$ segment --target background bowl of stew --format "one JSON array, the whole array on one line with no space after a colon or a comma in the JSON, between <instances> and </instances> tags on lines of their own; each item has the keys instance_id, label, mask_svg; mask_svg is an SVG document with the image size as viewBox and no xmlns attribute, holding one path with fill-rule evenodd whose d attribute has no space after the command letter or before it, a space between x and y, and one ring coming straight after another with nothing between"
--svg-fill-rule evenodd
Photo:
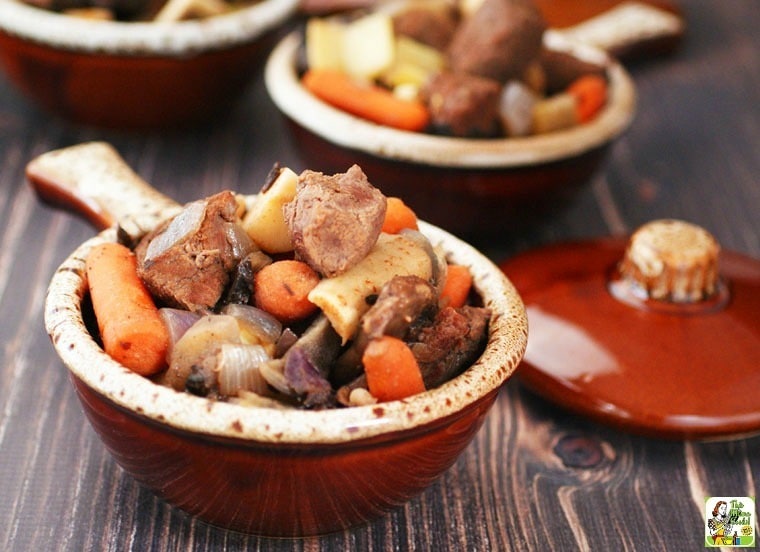
<instances>
[{"instance_id":1,"label":"background bowl of stew","mask_svg":"<svg viewBox=\"0 0 760 552\"><path fill-rule=\"evenodd\" d=\"M596 48L569 41L556 32L546 31L544 47L603 65L609 88L607 103L592 121L566 129L532 136L485 139L458 138L401 130L379 125L331 106L308 91L300 82L299 60L303 46L303 32L294 30L274 48L266 64L265 81L269 95L282 113L298 150L307 166L328 172L355 161L374 177L375 184L388 195L400 196L426 220L468 240L478 243L493 240L513 229L523 228L567 203L600 167L610 146L628 127L635 113L636 94L633 82L626 70L615 60Z\"/></svg>"},{"instance_id":2,"label":"background bowl of stew","mask_svg":"<svg viewBox=\"0 0 760 552\"><path fill-rule=\"evenodd\" d=\"M203 19L168 22L129 22L85 19L28 5L18 0L1 0L0 5L0 63L8 78L22 94L47 111L75 122L113 128L153 128L165 126L183 126L209 120L228 109L243 91L276 38L274 32L297 8L297 0L262 0L247 7Z\"/></svg>"},{"instance_id":3,"label":"background bowl of stew","mask_svg":"<svg viewBox=\"0 0 760 552\"><path fill-rule=\"evenodd\" d=\"M115 225L83 243L65 260L52 277L45 305L45 325L56 351L67 369L86 416L116 461L131 476L171 504L214 525L252 534L285 537L314 535L344 529L375 518L419 494L450 467L475 436L503 384L510 377L523 356L527 341L527 320L522 300L502 271L470 245L435 226L422 222L419 229L443 250L451 262L469 266L481 303L491 309L488 341L480 358L460 375L435 388L407 398L365 406L317 410L283 409L237 404L202 398L154 383L114 361L99 345L88 293L84 262L90 250L99 243L118 240ZM133 200L115 185L101 191L117 201L109 203L127 211L130 200L139 206L139 225L148 229L175 212L175 205L154 193ZM108 226L113 218L88 210L88 205L109 205L108 201L78 201L67 205L88 217L96 226ZM66 205L68 200L40 183L31 182L42 196Z\"/></svg>"}]
</instances>

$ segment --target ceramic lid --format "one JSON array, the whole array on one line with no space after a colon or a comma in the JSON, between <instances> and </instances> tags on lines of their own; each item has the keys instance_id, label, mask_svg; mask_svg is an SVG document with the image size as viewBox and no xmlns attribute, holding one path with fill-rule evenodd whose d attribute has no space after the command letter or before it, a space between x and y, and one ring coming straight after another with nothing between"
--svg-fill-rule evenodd
<instances>
[{"instance_id":1,"label":"ceramic lid","mask_svg":"<svg viewBox=\"0 0 760 552\"><path fill-rule=\"evenodd\" d=\"M679 220L661 220L644 225L627 240L613 238L552 245L520 255L500 265L521 294L526 305L529 322L529 343L518 375L525 384L540 395L572 411L628 431L651 436L669 438L722 438L760 431L760 316L760 261L721 248L706 230Z\"/></svg>"}]
</instances>

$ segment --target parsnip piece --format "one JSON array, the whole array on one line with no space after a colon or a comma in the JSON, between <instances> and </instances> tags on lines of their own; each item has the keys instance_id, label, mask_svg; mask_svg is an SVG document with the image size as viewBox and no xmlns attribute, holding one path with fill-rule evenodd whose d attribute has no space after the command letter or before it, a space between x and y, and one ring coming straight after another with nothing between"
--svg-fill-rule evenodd
<instances>
[{"instance_id":1,"label":"parsnip piece","mask_svg":"<svg viewBox=\"0 0 760 552\"><path fill-rule=\"evenodd\" d=\"M354 336L361 317L370 307L365 298L379 292L384 283L396 275L416 275L426 280L431 279L432 267L430 255L421 244L401 234L388 234L382 233L374 247L364 259L346 272L334 277L324 279L308 294L308 299L319 307L324 313L344 344Z\"/></svg>"},{"instance_id":2,"label":"parsnip piece","mask_svg":"<svg viewBox=\"0 0 760 552\"><path fill-rule=\"evenodd\" d=\"M346 72L355 77L371 80L377 77L390 66L393 61L395 53L393 24L390 15L377 12L362 17L346 25L343 35L343 64Z\"/></svg>"},{"instance_id":3,"label":"parsnip piece","mask_svg":"<svg viewBox=\"0 0 760 552\"><path fill-rule=\"evenodd\" d=\"M437 49L406 36L397 36L395 44L396 49L395 51L397 60L407 62L419 66L432 72L442 70L445 64L445 57L443 53Z\"/></svg>"},{"instance_id":4,"label":"parsnip piece","mask_svg":"<svg viewBox=\"0 0 760 552\"><path fill-rule=\"evenodd\" d=\"M431 72L417 65L403 62L394 63L392 67L381 76L381 80L389 86L393 88L406 85L415 87L418 89L427 81L431 74Z\"/></svg>"},{"instance_id":5,"label":"parsnip piece","mask_svg":"<svg viewBox=\"0 0 760 552\"><path fill-rule=\"evenodd\" d=\"M268 189L260 194L244 217L242 223L244 229L259 248L268 253L281 253L290 251L294 248L289 235L289 230L284 218L282 209L284 204L292 201L295 196L298 175L289 168L284 168Z\"/></svg>"},{"instance_id":6,"label":"parsnip piece","mask_svg":"<svg viewBox=\"0 0 760 552\"><path fill-rule=\"evenodd\" d=\"M310 18L307 23L305 33L306 54L307 64L310 69L320 69L343 70L343 38L344 24L329 18Z\"/></svg>"},{"instance_id":7,"label":"parsnip piece","mask_svg":"<svg viewBox=\"0 0 760 552\"><path fill-rule=\"evenodd\" d=\"M397 36L395 42L395 55L392 65L381 75L381 79L392 87L404 84L411 84L420 87L425 84L431 75L442 70L445 65L445 59L443 53L427 45L405 36Z\"/></svg>"},{"instance_id":8,"label":"parsnip piece","mask_svg":"<svg viewBox=\"0 0 760 552\"><path fill-rule=\"evenodd\" d=\"M536 103L533 109L533 133L538 134L555 131L571 127L577 125L578 121L576 111L576 102L574 97L567 93L560 93L540 101Z\"/></svg>"}]
</instances>

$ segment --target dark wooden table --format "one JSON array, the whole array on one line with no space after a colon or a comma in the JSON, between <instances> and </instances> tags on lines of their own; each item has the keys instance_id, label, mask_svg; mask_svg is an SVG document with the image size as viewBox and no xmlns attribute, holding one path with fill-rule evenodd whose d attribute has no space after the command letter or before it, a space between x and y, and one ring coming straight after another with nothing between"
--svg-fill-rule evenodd
<instances>
[{"instance_id":1,"label":"dark wooden table","mask_svg":"<svg viewBox=\"0 0 760 552\"><path fill-rule=\"evenodd\" d=\"M137 135L84 128L48 117L30 105L0 76L0 390L0 550L29 551L72 550L473 550L702 550L705 496L760 496L760 437L720 442L661 441L630 436L570 415L524 390L516 379L507 384L479 434L457 463L423 495L375 522L326 537L292 541L272 540L226 532L191 518L145 491L115 464L85 419L66 374L43 329L42 310L48 280L65 255L94 232L85 222L42 205L24 181L24 164L46 150L94 139L110 140L144 178L182 202L225 188L255 191L275 159L298 170L304 168L293 152L283 125L258 78L230 116L208 127L182 133ZM630 66L639 90L639 110L631 129L615 145L605 166L572 205L552 220L526 234L505 236L503 244L486 252L496 260L554 241L627 232L652 219L673 216L700 224L716 235L723 247L760 258L760 33L760 11L755 0L682 1L689 28L677 55ZM575 457L555 452L558 442L567 437L581 439L581 466L573 466Z\"/></svg>"}]
</instances>

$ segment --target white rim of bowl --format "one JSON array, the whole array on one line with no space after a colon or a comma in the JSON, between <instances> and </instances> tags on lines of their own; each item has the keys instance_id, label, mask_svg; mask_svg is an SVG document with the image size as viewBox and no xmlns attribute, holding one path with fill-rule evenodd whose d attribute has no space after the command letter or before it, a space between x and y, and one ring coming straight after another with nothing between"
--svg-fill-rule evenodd
<instances>
[{"instance_id":1,"label":"white rim of bowl","mask_svg":"<svg viewBox=\"0 0 760 552\"><path fill-rule=\"evenodd\" d=\"M298 124L333 144L390 159L446 167L493 169L533 165L559 160L581 154L612 140L628 127L634 115L636 99L634 84L626 70L600 50L586 45L571 42L557 32L547 31L544 37L544 44L551 49L571 52L581 58L604 63L611 83L608 101L605 107L591 122L557 132L518 138L488 139L469 139L438 136L395 129L370 122L342 111L318 99L302 86L296 70L297 53L302 43L302 31L293 31L274 48L267 61L265 69L265 85L272 100L283 113Z\"/></svg>"},{"instance_id":2,"label":"white rim of bowl","mask_svg":"<svg viewBox=\"0 0 760 552\"><path fill-rule=\"evenodd\" d=\"M87 20L42 9L23 3L19 0L0 0L0 31L47 46L80 52L122 55L146 55L178 56L200 51L213 50L236 45L257 37L287 19L297 8L299 0L263 0L248 7L224 14L203 19L174 22L127 22Z\"/></svg>"},{"instance_id":3,"label":"white rim of bowl","mask_svg":"<svg viewBox=\"0 0 760 552\"><path fill-rule=\"evenodd\" d=\"M470 245L434 226L421 222L420 229L435 243L439 243L454 262L471 266L476 288L493 312L490 324L490 334L502 336L498 340L491 339L479 360L462 374L436 388L406 399L366 406L312 411L245 406L197 397L154 383L124 367L110 358L91 337L82 321L81 302L87 292L83 261L92 247L99 243L116 240L115 229L110 229L85 242L64 261L51 280L45 305L45 325L56 350L65 366L96 393L122 407L159 424L198 434L269 443L307 443L316 444L345 443L422 426L454 414L502 385L515 370L524 353L527 342L527 319L521 298L509 280L492 262Z\"/></svg>"}]
</instances>

